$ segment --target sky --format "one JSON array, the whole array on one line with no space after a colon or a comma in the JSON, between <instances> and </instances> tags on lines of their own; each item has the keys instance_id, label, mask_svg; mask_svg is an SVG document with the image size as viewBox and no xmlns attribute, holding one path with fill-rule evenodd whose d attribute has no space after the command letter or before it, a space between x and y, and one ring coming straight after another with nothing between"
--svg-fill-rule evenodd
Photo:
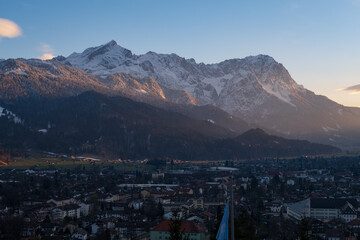
<instances>
[{"instance_id":1,"label":"sky","mask_svg":"<svg viewBox=\"0 0 360 240\"><path fill-rule=\"evenodd\" d=\"M284 65L297 83L318 94L324 95L337 102L347 106L360 106L360 0L225 0L183 0L179 1L171 0L76 0L47 1L43 0L0 0L0 58L37 58L46 59L59 55L67 56L74 52L81 52L86 48L104 44L112 40L136 54L143 54L149 51L160 53L174 53L186 58L194 58L197 62L214 63L233 58L242 58L250 55L267 54Z\"/></svg>"}]
</instances>

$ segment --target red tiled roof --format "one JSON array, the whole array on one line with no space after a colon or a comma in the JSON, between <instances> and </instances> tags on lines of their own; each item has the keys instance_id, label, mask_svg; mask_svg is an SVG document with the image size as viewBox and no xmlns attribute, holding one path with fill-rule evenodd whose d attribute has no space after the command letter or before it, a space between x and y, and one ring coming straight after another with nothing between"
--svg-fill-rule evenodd
<instances>
[{"instance_id":1,"label":"red tiled roof","mask_svg":"<svg viewBox=\"0 0 360 240\"><path fill-rule=\"evenodd\" d=\"M188 233L205 233L205 229L200 225L193 221L182 221L181 227L181 231ZM163 231L168 232L170 228L170 226L171 220L165 220L151 230L156 231Z\"/></svg>"}]
</instances>

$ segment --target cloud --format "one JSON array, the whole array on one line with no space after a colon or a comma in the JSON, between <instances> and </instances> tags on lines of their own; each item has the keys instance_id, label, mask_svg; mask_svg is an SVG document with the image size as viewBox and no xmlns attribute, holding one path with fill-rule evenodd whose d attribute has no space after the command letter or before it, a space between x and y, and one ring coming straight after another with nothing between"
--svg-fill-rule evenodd
<instances>
[{"instance_id":1,"label":"cloud","mask_svg":"<svg viewBox=\"0 0 360 240\"><path fill-rule=\"evenodd\" d=\"M45 53L48 52L53 52L53 48L49 45L45 43L41 43L40 51Z\"/></svg>"},{"instance_id":2,"label":"cloud","mask_svg":"<svg viewBox=\"0 0 360 240\"><path fill-rule=\"evenodd\" d=\"M55 56L50 53L44 53L43 55L39 57L39 59L44 60L48 60L54 58Z\"/></svg>"},{"instance_id":3,"label":"cloud","mask_svg":"<svg viewBox=\"0 0 360 240\"><path fill-rule=\"evenodd\" d=\"M53 52L54 54L54 49L49 45L45 43L41 43L41 45L39 49L43 54L41 55L43 56L38 57L39 59L44 60L48 60L54 58Z\"/></svg>"},{"instance_id":4,"label":"cloud","mask_svg":"<svg viewBox=\"0 0 360 240\"><path fill-rule=\"evenodd\" d=\"M349 91L351 95L352 94L360 94L360 84L356 85L340 89L336 89L339 91Z\"/></svg>"},{"instance_id":5,"label":"cloud","mask_svg":"<svg viewBox=\"0 0 360 240\"><path fill-rule=\"evenodd\" d=\"M14 22L7 19L0 18L0 41L2 37L14 38L20 36L22 33L21 28L15 23Z\"/></svg>"}]
</instances>

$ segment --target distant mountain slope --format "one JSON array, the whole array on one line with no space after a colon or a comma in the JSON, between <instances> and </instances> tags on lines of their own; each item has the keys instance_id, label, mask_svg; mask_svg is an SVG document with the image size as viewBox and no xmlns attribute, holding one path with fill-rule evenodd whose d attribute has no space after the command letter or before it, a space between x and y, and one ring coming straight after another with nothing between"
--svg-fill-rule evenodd
<instances>
[{"instance_id":1,"label":"distant mountain slope","mask_svg":"<svg viewBox=\"0 0 360 240\"><path fill-rule=\"evenodd\" d=\"M196 120L177 113L164 110L142 103L137 102L121 97L111 97L93 92L86 92L78 96L66 98L48 99L41 98L33 99L22 99L2 101L0 105L11 110L22 121L15 123L10 117L0 117L0 147L17 148L21 147L73 154L93 153L112 158L119 158L169 157L183 160L208 159L236 159L250 157L262 157L291 156L339 152L340 150L334 147L298 141L292 141L266 135L260 137L257 141L261 142L262 138L281 140L281 144L268 140L267 144L261 145L250 145L246 140L254 137L244 135L234 138L234 133L209 121Z\"/></svg>"},{"instance_id":2,"label":"distant mountain slope","mask_svg":"<svg viewBox=\"0 0 360 240\"><path fill-rule=\"evenodd\" d=\"M273 58L265 55L252 56L241 59L233 59L214 64L197 63L192 59L185 59L174 54L160 54L149 52L143 55L133 55L131 51L121 47L114 40L104 45L87 49L82 53L74 53L62 61L106 79L113 74L123 73L130 74L136 78L150 77L156 81L162 89L166 88L175 91L184 91L188 96L186 102L199 105L211 104L218 107L251 123L264 127L274 133L294 138L311 139L322 142L335 144L346 147L360 145L360 109L345 107L332 101L325 97L317 95L296 83L282 64L277 63ZM173 95L171 101L184 98Z\"/></svg>"},{"instance_id":3,"label":"distant mountain slope","mask_svg":"<svg viewBox=\"0 0 360 240\"><path fill-rule=\"evenodd\" d=\"M96 76L84 73L82 70L75 68L70 65L62 64L56 61L43 61L35 59L25 60L27 59L9 59L0 62L0 99L13 99L21 97L42 96L51 98L75 95L85 91L94 90L101 92L106 92L108 91L98 79Z\"/></svg>"}]
</instances>

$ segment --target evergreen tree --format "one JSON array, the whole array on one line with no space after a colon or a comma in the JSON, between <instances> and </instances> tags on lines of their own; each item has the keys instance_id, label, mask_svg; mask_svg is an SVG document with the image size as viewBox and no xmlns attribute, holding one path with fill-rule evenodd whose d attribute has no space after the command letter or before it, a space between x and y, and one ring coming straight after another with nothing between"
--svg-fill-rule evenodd
<instances>
[{"instance_id":1,"label":"evergreen tree","mask_svg":"<svg viewBox=\"0 0 360 240\"><path fill-rule=\"evenodd\" d=\"M169 240L189 240L189 236L185 234L183 230L181 228L182 223L182 219L180 216L178 211L177 210L173 212L173 216L171 219L169 226L169 231L170 235Z\"/></svg>"}]
</instances>

